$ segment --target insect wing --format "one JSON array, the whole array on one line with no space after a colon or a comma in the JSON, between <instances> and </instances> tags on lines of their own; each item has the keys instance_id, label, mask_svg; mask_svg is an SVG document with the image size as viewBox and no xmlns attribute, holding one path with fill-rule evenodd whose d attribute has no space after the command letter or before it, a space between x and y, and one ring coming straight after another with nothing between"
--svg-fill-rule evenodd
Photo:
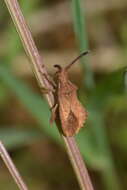
<instances>
[{"instance_id":1,"label":"insect wing","mask_svg":"<svg viewBox=\"0 0 127 190\"><path fill-rule=\"evenodd\" d=\"M69 81L64 87L63 89L63 87L59 85L58 95L59 99L59 108L60 118L62 126L63 132L65 135L66 136L72 136L76 134L83 125L83 124L87 117L87 113L84 108L78 100L77 97L77 87L74 85Z\"/></svg>"}]
</instances>

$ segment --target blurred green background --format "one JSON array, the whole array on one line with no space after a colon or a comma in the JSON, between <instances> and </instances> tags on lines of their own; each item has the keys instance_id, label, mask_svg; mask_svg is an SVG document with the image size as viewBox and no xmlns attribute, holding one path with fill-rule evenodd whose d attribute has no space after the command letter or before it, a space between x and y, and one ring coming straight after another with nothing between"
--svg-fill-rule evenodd
<instances>
[{"instance_id":1,"label":"blurred green background","mask_svg":"<svg viewBox=\"0 0 127 190\"><path fill-rule=\"evenodd\" d=\"M33 34L37 46L43 57L43 60L50 74L53 75L55 71L53 67L54 63L63 65L67 64L83 51L89 49L90 54L82 59L80 64L78 63L74 65L70 72L70 78L79 88L79 98L87 109L89 114L87 122L85 126L76 137L77 141L87 165L95 189L114 190L122 190L127 189L127 89L127 84L125 74L125 70L127 63L127 0L93 0L71 0L73 1L57 0L52 1L46 0L36 0L26 1L20 0L21 7ZM64 148L63 143L56 128L49 125L50 112L47 103L41 96L40 90L30 67L29 63L7 9L3 1L0 1L0 139L4 143L21 174L31 190L47 190L60 189L75 190L79 189L76 179ZM0 161L0 189L4 190L9 189L18 189L1 159Z\"/></svg>"}]
</instances>

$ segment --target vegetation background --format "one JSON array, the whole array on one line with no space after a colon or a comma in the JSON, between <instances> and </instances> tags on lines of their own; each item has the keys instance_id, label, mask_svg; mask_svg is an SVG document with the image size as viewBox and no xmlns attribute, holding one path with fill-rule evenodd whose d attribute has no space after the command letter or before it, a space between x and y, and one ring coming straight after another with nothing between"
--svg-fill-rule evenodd
<instances>
[{"instance_id":1,"label":"vegetation background","mask_svg":"<svg viewBox=\"0 0 127 190\"><path fill-rule=\"evenodd\" d=\"M55 71L53 67L54 63L63 65L67 64L83 51L89 49L91 54L81 60L81 64L77 63L71 70L70 75L71 80L79 87L79 98L88 110L89 114L87 123L77 136L76 138L87 165L93 183L96 189L113 190L122 190L127 188L127 90L127 79L126 75L127 55L127 0L84 0L71 0L73 1L57 0L52 1L46 0L34 0L28 1L20 0L19 2L34 37L36 44L43 56L43 60L50 74L53 75ZM75 190L79 189L78 185L58 132L56 128L49 125L50 112L46 102L42 98L35 78L32 72L18 36L6 7L4 1L0 1L0 139L4 143L21 174L31 190L46 190L61 189ZM17 190L17 188L1 159L0 162L0 189L4 190L9 189Z\"/></svg>"}]
</instances>

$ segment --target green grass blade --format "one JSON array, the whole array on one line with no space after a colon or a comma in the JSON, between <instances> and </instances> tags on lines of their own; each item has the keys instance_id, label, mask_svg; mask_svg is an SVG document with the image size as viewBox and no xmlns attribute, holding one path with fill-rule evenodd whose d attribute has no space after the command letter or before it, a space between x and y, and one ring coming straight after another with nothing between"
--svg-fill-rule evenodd
<instances>
[{"instance_id":1,"label":"green grass blade","mask_svg":"<svg viewBox=\"0 0 127 190\"><path fill-rule=\"evenodd\" d=\"M81 4L80 0L72 0L72 5L73 17L73 21L74 29L76 37L80 52L82 52L86 50L88 50L88 38L86 29L85 25L85 21L83 12L81 8ZM93 88L94 84L93 73L91 69L91 67L87 58L85 57L81 59L81 63L82 63L85 74L84 75L84 82L87 88Z\"/></svg>"}]
</instances>

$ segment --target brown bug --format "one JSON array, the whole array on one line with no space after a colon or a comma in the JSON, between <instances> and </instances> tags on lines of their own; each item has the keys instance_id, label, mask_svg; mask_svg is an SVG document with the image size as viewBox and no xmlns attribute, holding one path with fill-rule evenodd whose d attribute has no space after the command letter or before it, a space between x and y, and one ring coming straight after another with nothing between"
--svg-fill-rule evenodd
<instances>
[{"instance_id":1,"label":"brown bug","mask_svg":"<svg viewBox=\"0 0 127 190\"><path fill-rule=\"evenodd\" d=\"M56 119L56 112L58 112L60 121L62 126L62 131L64 135L69 137L74 135L79 132L80 128L82 128L87 118L87 112L80 102L79 101L77 97L77 86L70 82L69 78L68 77L68 71L73 64L81 57L87 54L89 52L87 51L80 55L73 61L70 64L63 68L59 65L54 65L58 70L56 73L56 88L55 95L56 102L52 109L51 123L52 122Z\"/></svg>"}]
</instances>

